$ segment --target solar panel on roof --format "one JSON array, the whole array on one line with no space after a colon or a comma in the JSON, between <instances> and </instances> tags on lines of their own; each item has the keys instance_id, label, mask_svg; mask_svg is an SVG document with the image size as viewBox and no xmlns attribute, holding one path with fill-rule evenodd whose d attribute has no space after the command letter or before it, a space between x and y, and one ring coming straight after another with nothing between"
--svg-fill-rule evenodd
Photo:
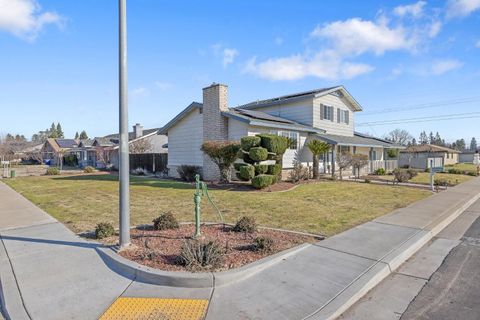
<instances>
[{"instance_id":1,"label":"solar panel on roof","mask_svg":"<svg viewBox=\"0 0 480 320\"><path fill-rule=\"evenodd\" d=\"M251 117L254 118L262 120L272 121L285 123L294 124L294 122L286 119L270 115L266 113L256 111L241 109L237 109L236 111L240 113Z\"/></svg>"},{"instance_id":2,"label":"solar panel on roof","mask_svg":"<svg viewBox=\"0 0 480 320\"><path fill-rule=\"evenodd\" d=\"M75 140L71 139L57 139L56 141L60 148L71 148L77 146L77 144Z\"/></svg>"}]
</instances>

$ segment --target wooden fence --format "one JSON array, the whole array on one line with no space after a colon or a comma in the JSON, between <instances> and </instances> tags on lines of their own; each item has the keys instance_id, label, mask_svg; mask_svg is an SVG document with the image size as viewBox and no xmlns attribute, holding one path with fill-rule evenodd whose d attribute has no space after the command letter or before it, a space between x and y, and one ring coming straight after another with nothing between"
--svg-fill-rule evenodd
<instances>
[{"instance_id":1,"label":"wooden fence","mask_svg":"<svg viewBox=\"0 0 480 320\"><path fill-rule=\"evenodd\" d=\"M133 170L139 168L145 169L150 172L163 172L167 167L167 160L168 154L164 153L150 153L146 154L130 154L130 169Z\"/></svg>"}]
</instances>

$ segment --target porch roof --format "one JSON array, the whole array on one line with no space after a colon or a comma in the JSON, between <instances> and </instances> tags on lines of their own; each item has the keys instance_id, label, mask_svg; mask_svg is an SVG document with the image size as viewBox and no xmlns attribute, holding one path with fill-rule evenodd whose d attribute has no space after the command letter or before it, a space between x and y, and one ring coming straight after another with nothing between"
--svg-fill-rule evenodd
<instances>
[{"instance_id":1,"label":"porch roof","mask_svg":"<svg viewBox=\"0 0 480 320\"><path fill-rule=\"evenodd\" d=\"M377 138L371 137L361 134L356 133L352 136L347 136L328 134L316 134L315 136L321 140L333 145L347 146L370 147L395 148L403 149L405 147Z\"/></svg>"}]
</instances>

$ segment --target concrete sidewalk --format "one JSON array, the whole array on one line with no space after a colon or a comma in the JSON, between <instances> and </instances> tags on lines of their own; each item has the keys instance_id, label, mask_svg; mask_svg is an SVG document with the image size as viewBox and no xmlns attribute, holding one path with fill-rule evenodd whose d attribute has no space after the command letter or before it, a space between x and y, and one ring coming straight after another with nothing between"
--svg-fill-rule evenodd
<instances>
[{"instance_id":1,"label":"concrete sidewalk","mask_svg":"<svg viewBox=\"0 0 480 320\"><path fill-rule=\"evenodd\" d=\"M480 194L480 177L401 209L306 248L271 266L243 280L229 285L195 289L160 286L139 282L123 275L101 258L97 251L99 245L79 238L61 224L5 185L0 182L0 273L1 289L7 312L7 319L97 319L117 297L197 298L210 300L207 319L328 319L337 316L395 269L466 209Z\"/></svg>"}]
</instances>

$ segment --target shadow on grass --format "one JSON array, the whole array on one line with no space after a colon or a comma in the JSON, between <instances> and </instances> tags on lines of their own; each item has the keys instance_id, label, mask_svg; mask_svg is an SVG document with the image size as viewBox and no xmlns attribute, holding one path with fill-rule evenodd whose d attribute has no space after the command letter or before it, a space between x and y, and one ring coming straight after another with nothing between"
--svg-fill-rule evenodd
<instances>
[{"instance_id":1,"label":"shadow on grass","mask_svg":"<svg viewBox=\"0 0 480 320\"><path fill-rule=\"evenodd\" d=\"M190 184L173 180L162 180L154 178L130 176L130 186L146 186L159 188L183 190L188 189L194 189L194 186ZM75 176L57 177L53 178L54 180L71 181L109 181L118 181L118 176L111 174L100 175L87 175Z\"/></svg>"}]
</instances>

